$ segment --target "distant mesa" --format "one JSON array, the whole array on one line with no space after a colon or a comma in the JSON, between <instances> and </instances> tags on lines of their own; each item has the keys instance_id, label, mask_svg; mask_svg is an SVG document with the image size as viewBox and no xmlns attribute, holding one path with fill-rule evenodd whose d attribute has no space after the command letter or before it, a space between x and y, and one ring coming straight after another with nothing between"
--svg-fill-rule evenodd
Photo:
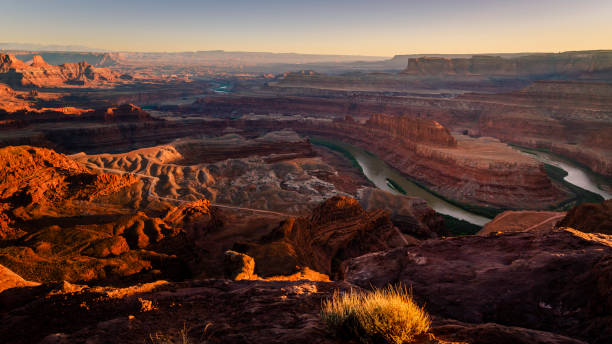
<instances>
[{"instance_id":1,"label":"distant mesa","mask_svg":"<svg viewBox=\"0 0 612 344\"><path fill-rule=\"evenodd\" d=\"M61 65L52 65L47 63L41 55L32 55L32 64L27 64L11 54L0 54L0 82L8 85L14 88L19 87L65 87L71 85L75 85L80 86L92 84L104 84L108 82L116 82L122 80L131 80L130 76L121 74L110 70L106 68L98 68L93 66L86 62L72 63L65 63Z\"/></svg>"},{"instance_id":2,"label":"distant mesa","mask_svg":"<svg viewBox=\"0 0 612 344\"><path fill-rule=\"evenodd\" d=\"M402 74L428 76L473 75L518 77L549 76L555 75L562 76L579 76L585 73L612 73L612 51L589 51L587 52L567 52L556 54L536 54L506 58L498 56L477 55L467 58L425 57L409 58L407 67Z\"/></svg>"}]
</instances>

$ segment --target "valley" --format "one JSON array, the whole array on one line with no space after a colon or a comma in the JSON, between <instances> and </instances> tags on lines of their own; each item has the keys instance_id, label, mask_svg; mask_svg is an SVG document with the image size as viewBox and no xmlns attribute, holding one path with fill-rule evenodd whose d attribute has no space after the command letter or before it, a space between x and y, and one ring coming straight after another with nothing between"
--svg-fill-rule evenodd
<instances>
[{"instance_id":1,"label":"valley","mask_svg":"<svg viewBox=\"0 0 612 344\"><path fill-rule=\"evenodd\" d=\"M90 342L160 343L153 338L184 336L207 343L341 343L320 319L321 303L336 294L354 290L366 292L392 285L409 287L415 301L431 315L431 327L417 343L607 343L611 338L612 224L612 51L523 54L373 57L225 52L166 53L21 51L0 52L0 337L11 343L57 343Z\"/></svg>"}]
</instances>

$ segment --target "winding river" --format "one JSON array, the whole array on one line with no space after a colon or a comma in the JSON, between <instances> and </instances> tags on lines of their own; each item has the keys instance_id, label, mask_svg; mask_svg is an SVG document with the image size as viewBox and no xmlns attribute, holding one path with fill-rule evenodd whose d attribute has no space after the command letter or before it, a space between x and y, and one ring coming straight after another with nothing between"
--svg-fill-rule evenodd
<instances>
[{"instance_id":1,"label":"winding river","mask_svg":"<svg viewBox=\"0 0 612 344\"><path fill-rule=\"evenodd\" d=\"M422 198L437 212L447 215L481 226L490 221L490 219L467 211L452 204L436 196L405 178L400 172L390 166L382 160L366 151L358 147L341 142L326 140L342 148L352 155L360 166L365 176L378 188L396 194L402 194L388 181L391 180L398 186L406 192L406 195Z\"/></svg>"},{"instance_id":2,"label":"winding river","mask_svg":"<svg viewBox=\"0 0 612 344\"><path fill-rule=\"evenodd\" d=\"M404 191L407 195L422 198L437 212L481 226L487 223L490 219L470 212L454 205L438 197L407 179L398 171L374 155L358 147L342 142L325 140L343 149L353 156L361 168L365 176L377 187L383 190L397 194L402 194L388 181L391 180ZM520 148L524 153L533 155L538 160L558 167L566 171L568 175L564 180L579 187L599 194L606 199L612 198L609 193L599 186L609 182L560 157L542 152Z\"/></svg>"},{"instance_id":3,"label":"winding river","mask_svg":"<svg viewBox=\"0 0 612 344\"><path fill-rule=\"evenodd\" d=\"M587 170L568 160L553 154L520 147L521 151L534 157L541 162L555 166L562 169L569 174L563 179L572 184L581 188L592 192L598 194L607 200L612 198L612 186L609 181ZM607 185L606 189L604 189L603 185Z\"/></svg>"}]
</instances>

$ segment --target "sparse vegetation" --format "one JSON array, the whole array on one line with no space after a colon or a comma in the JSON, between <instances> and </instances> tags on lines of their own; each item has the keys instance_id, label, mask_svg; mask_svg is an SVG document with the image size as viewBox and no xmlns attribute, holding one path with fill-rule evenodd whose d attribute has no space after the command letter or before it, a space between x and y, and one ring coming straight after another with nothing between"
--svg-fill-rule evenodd
<instances>
[{"instance_id":1,"label":"sparse vegetation","mask_svg":"<svg viewBox=\"0 0 612 344\"><path fill-rule=\"evenodd\" d=\"M198 331L197 327L195 328L187 328L187 324L184 324L182 329L180 329L177 333L172 335L160 332L149 334L148 343L153 344L203 344L207 343L210 337L211 333L209 329L212 324L210 321L203 326L202 333L199 340L192 340L190 336L189 337L189 332Z\"/></svg>"},{"instance_id":2,"label":"sparse vegetation","mask_svg":"<svg viewBox=\"0 0 612 344\"><path fill-rule=\"evenodd\" d=\"M383 289L376 289L370 292L352 290L348 292L335 292L331 298L323 301L321 313L321 318L328 328L337 336L349 339L356 339L364 343L389 343L398 344L413 341L415 337L428 331L431 323L429 316L422 307L418 306L413 300L411 293L403 286L389 286Z\"/></svg>"}]
</instances>

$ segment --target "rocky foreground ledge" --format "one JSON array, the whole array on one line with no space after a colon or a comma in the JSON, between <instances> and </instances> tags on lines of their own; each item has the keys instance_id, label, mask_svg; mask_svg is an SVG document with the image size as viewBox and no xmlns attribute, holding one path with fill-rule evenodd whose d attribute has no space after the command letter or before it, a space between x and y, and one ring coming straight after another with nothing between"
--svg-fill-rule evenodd
<instances>
[{"instance_id":1,"label":"rocky foreground ledge","mask_svg":"<svg viewBox=\"0 0 612 344\"><path fill-rule=\"evenodd\" d=\"M78 342L97 343L142 343L155 338L180 337L183 333L197 343L342 343L330 334L320 320L319 312L322 299L331 295L335 289L346 290L356 287L344 282L278 282L211 280L200 280L178 283L162 281L123 288L88 287L69 283L11 290L0 295L0 306L8 311L1 317L0 334L12 343L74 343ZM484 324L471 324L435 317L431 333L418 340L422 343L585 343L552 333L490 323ZM36 295L39 301L28 302Z\"/></svg>"},{"instance_id":2,"label":"rocky foreground ledge","mask_svg":"<svg viewBox=\"0 0 612 344\"><path fill-rule=\"evenodd\" d=\"M567 228L481 236L427 240L416 244L358 257L344 262L344 281L331 282L295 281L236 281L215 279L172 282L160 281L121 288L111 287L92 287L67 283L23 287L24 280L0 294L0 306L4 311L0 319L0 335L16 343L71 343L76 342L101 343L111 342L140 343L156 335L175 336L181 332L207 343L339 343L325 328L319 317L321 301L337 290L382 286L388 283L403 283L412 287L415 297L433 316L432 334L419 340L423 343L607 343L611 340L612 270L612 237L604 234L586 233Z\"/></svg>"}]
</instances>

